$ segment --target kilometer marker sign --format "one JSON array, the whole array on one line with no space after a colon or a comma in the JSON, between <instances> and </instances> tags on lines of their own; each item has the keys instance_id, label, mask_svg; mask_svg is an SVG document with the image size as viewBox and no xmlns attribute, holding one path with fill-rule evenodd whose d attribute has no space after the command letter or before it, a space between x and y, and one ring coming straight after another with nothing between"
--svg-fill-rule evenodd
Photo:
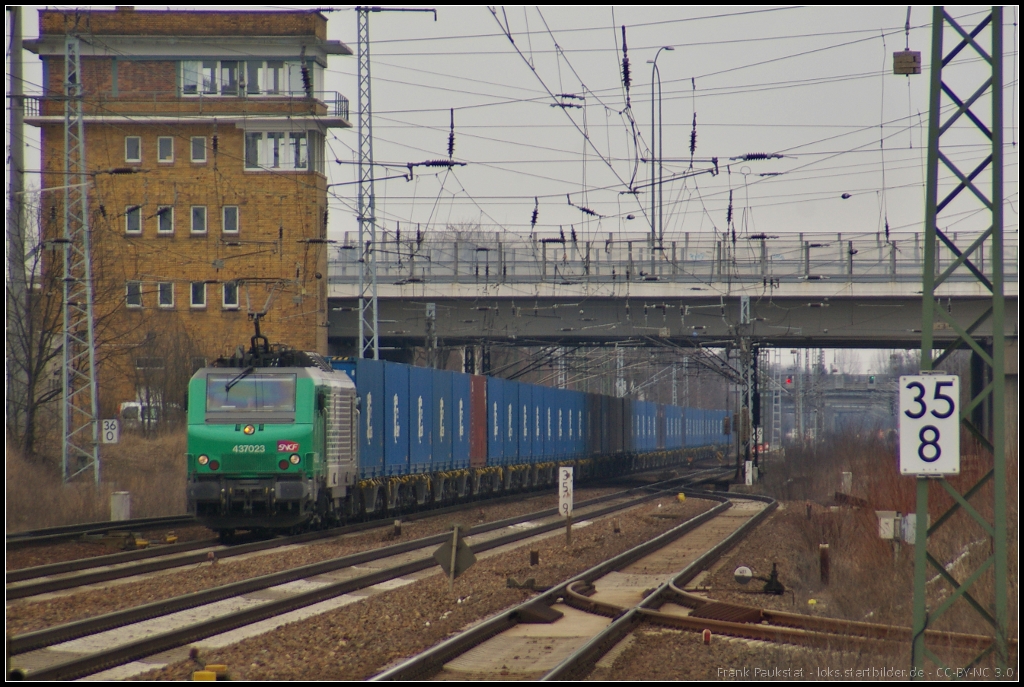
<instances>
[{"instance_id":1,"label":"kilometer marker sign","mask_svg":"<svg viewBox=\"0 0 1024 687\"><path fill-rule=\"evenodd\" d=\"M960 378L954 375L929 375L900 376L899 401L900 471L903 475L929 476L956 475L960 474Z\"/></svg>"}]
</instances>

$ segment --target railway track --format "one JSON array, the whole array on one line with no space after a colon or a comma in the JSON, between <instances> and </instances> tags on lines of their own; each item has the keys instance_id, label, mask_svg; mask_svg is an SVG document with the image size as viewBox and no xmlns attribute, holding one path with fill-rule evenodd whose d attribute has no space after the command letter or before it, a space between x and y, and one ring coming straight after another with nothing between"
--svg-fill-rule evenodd
<instances>
[{"instance_id":1,"label":"railway track","mask_svg":"<svg viewBox=\"0 0 1024 687\"><path fill-rule=\"evenodd\" d=\"M216 538L166 545L145 549L79 559L10 571L5 574L5 593L8 600L21 599L206 562L211 553L220 560L299 544L303 544L391 526L390 519L379 519L324 530L228 546L220 545ZM482 504L478 500L440 508L420 511L400 516L404 522L413 522L420 519L459 512ZM527 498L533 495L520 493L486 499L486 505L495 505Z\"/></svg>"},{"instance_id":2,"label":"railway track","mask_svg":"<svg viewBox=\"0 0 1024 687\"><path fill-rule=\"evenodd\" d=\"M9 651L30 679L73 679L263 620L270 619L436 566L431 550L451 535L442 534L365 552L154 603L124 611L9 638ZM563 527L563 522L550 508L526 516L490 523L472 528L470 545L478 553ZM668 482L633 490L630 495L615 494L593 500L585 517L597 517L666 495L664 489L683 483L723 479L722 470L706 470ZM530 523L529 527L509 527ZM378 569L365 573L367 567ZM259 598L245 598L255 593Z\"/></svg>"},{"instance_id":3,"label":"railway track","mask_svg":"<svg viewBox=\"0 0 1024 687\"><path fill-rule=\"evenodd\" d=\"M6 535L6 551L44 544L49 544L76 539L86 535L100 535L115 531L143 530L156 528L171 527L196 523L194 517L185 515L149 518L143 518L119 521L87 523L34 530Z\"/></svg>"},{"instance_id":4,"label":"railway track","mask_svg":"<svg viewBox=\"0 0 1024 687\"><path fill-rule=\"evenodd\" d=\"M659 588L675 577L680 567L696 570L702 569L753 529L777 504L767 497L701 494L701 498L710 498L720 502L717 506L632 549L601 563L529 601L506 611L376 676L375 681L424 679L439 674L446 678L478 679L539 678L551 673L556 667L575 656L580 648L602 640L609 618L643 602L654 588Z\"/></svg>"},{"instance_id":5,"label":"railway track","mask_svg":"<svg viewBox=\"0 0 1024 687\"><path fill-rule=\"evenodd\" d=\"M798 614L721 602L684 590L687 584L745 537L775 508L775 502L763 496L727 497L749 505L730 509L726 495L715 495L722 503L717 507L636 548L599 565L521 605L504 612L374 677L374 681L425 679L508 679L581 680L588 676L602 658L639 627L655 625L761 641L843 650L878 650L883 642L910 642L911 628ZM929 634L951 648L981 650L992 645L992 637L930 630Z\"/></svg>"}]
</instances>

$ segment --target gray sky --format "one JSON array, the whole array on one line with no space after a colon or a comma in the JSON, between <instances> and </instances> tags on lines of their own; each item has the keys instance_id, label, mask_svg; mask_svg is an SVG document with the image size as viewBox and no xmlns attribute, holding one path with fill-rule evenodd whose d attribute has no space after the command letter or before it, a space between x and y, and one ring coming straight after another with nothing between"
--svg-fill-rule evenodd
<instances>
[{"instance_id":1,"label":"gray sky","mask_svg":"<svg viewBox=\"0 0 1024 687\"><path fill-rule=\"evenodd\" d=\"M538 198L538 229L573 225L582 234L647 230L650 203L649 186L635 195L623 194L631 187L649 184L650 166L635 160L650 157L652 59L660 46L673 46L658 57L662 85L663 153L666 179L690 169L690 138L696 113L697 159L719 158L719 173L664 183L665 231L702 232L725 229L731 189L736 229L742 232L870 232L882 229L886 218L893 231L919 231L923 215L931 9L913 7L909 45L923 54L925 73L912 78L892 75L892 52L905 48L906 6L871 8L694 8L690 7L496 8L497 18L485 7L439 8L436 23L430 13L374 13L370 21L375 150L377 162L399 165L446 157L451 107L455 118L455 160L468 163L449 172L418 168L414 182L395 180L378 184L378 214L389 231L399 222L433 227L479 222L484 229L527 229ZM1005 18L1007 131L1007 231L1017 231L1017 197L1016 116L1016 9L1007 8ZM356 58L332 57L324 83L351 99L355 124ZM355 229L355 185L333 189L331 233ZM350 7L327 14L329 37L356 47L356 14ZM358 144L356 131L334 129L328 137L328 159L352 164ZM622 25L626 26L635 137L622 84ZM355 180L355 166L328 163L329 184ZM785 158L748 162L728 159L750 153L781 153ZM951 11L973 27L982 14L976 7ZM953 153L969 160L983 146L974 138ZM26 38L36 35L36 12L31 8L23 19ZM574 205L588 207L604 217L597 219L569 206L567 192ZM982 69L964 68L964 91ZM28 81L38 83L38 69L27 70ZM711 169L709 162L693 162L693 170ZM380 169L377 176L401 173L402 169ZM554 107L557 101L582 108Z\"/></svg>"},{"instance_id":2,"label":"gray sky","mask_svg":"<svg viewBox=\"0 0 1024 687\"><path fill-rule=\"evenodd\" d=\"M407 163L447 157L450 108L454 108L456 161L467 163L450 171L417 168L415 181L394 180L377 184L378 214L386 228L480 224L483 230L528 230L536 198L539 230L573 226L582 237L618 231L649 231L649 186L633 196L625 191L649 183L649 167L636 159L650 156L652 59L661 46L673 46L657 58L662 82L663 156L665 179L690 170L690 138L696 113L696 159L718 158L719 173L664 183L665 232L725 230L731 190L735 229L752 233L881 231L887 218L891 231L920 231L923 220L931 9L914 6L910 18L909 49L922 51L924 74L910 78L892 75L892 52L906 48L906 6L868 8L518 7L439 7L435 21L430 13L374 13L370 21L375 150L379 177L402 173ZM1006 231L1018 232L1017 75L1016 7L1004 11ZM328 183L353 182L358 138L354 130L332 129L328 136ZM349 97L356 123L356 57L331 57L324 85ZM355 229L355 184L332 189L330 231L333 237ZM328 14L328 35L356 49L356 13L348 6ZM986 70L977 58L946 75L963 98L973 92ZM986 143L966 129L948 150L957 161L977 160ZM948 214L954 231L981 228L978 204L964 201L962 215ZM630 111L622 83L622 28L625 24L631 75ZM28 92L37 91L40 71L33 55L27 55ZM984 13L978 8L949 9L972 28ZM35 37L38 23L34 7L23 16L25 38ZM29 168L38 168L38 131L30 127ZM747 162L728 159L750 153L779 153L784 158ZM603 217L597 219L569 205L588 207ZM712 164L695 160L693 170L708 170Z\"/></svg>"}]
</instances>

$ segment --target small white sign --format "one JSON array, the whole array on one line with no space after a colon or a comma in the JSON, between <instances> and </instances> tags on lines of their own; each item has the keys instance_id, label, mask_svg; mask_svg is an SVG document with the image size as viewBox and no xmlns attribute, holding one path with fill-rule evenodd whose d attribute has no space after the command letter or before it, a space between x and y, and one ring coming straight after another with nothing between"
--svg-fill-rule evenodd
<instances>
[{"instance_id":1,"label":"small white sign","mask_svg":"<svg viewBox=\"0 0 1024 687\"><path fill-rule=\"evenodd\" d=\"M115 419L104 419L102 422L102 444L117 444L119 441L119 420Z\"/></svg>"},{"instance_id":2,"label":"small white sign","mask_svg":"<svg viewBox=\"0 0 1024 687\"><path fill-rule=\"evenodd\" d=\"M960 471L960 390L959 377L952 375L914 375L900 377L899 406L900 470L903 475L957 475Z\"/></svg>"},{"instance_id":3,"label":"small white sign","mask_svg":"<svg viewBox=\"0 0 1024 687\"><path fill-rule=\"evenodd\" d=\"M573 467L561 467L559 470L559 512L564 517L568 517L572 515L573 509Z\"/></svg>"}]
</instances>

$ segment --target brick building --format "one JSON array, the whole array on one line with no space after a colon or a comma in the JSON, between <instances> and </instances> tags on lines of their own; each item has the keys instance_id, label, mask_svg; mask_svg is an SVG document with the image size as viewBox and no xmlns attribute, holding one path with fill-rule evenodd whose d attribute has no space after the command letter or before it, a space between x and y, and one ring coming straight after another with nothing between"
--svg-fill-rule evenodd
<instances>
[{"instance_id":1,"label":"brick building","mask_svg":"<svg viewBox=\"0 0 1024 687\"><path fill-rule=\"evenodd\" d=\"M348 100L323 88L328 56L353 54L346 45L326 38L326 18L316 11L244 12L140 11L124 6L112 11L39 11L39 38L24 44L43 61L43 96L28 101L26 123L41 128L43 188L63 187L65 37L80 37L86 167L88 171L100 401L105 417L127 401L151 397L176 402L192 369L247 342L253 331L249 313L267 309L262 328L270 340L325 353L327 346L327 279L325 139L330 128L349 127ZM43 193L40 201L43 239L60 237L63 231L60 193Z\"/></svg>"}]
</instances>

